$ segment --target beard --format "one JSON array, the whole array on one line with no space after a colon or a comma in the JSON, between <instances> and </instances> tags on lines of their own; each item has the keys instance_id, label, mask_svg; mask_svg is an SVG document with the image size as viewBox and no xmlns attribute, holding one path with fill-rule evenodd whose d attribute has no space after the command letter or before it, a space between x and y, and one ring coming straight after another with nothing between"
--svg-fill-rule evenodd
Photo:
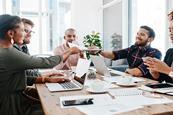
<instances>
[{"instance_id":1,"label":"beard","mask_svg":"<svg viewBox=\"0 0 173 115\"><path fill-rule=\"evenodd\" d=\"M140 42L137 41L136 43L135 41L135 45L142 47L146 46L148 44L148 40Z\"/></svg>"}]
</instances>

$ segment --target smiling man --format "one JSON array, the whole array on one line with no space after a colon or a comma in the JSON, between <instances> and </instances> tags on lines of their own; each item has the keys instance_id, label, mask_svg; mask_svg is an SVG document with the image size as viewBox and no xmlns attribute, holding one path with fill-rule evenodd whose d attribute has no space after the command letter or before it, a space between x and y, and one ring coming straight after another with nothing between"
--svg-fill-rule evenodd
<instances>
[{"instance_id":1,"label":"smiling man","mask_svg":"<svg viewBox=\"0 0 173 115\"><path fill-rule=\"evenodd\" d=\"M68 50L70 48L69 43L72 43L78 45L77 39L78 39L76 30L72 28L69 28L65 31L64 36L64 43L63 43L55 48L54 50L54 54L57 55L57 54L61 55L62 54ZM66 61L62 63L57 65L55 68L59 70L70 70L72 66L76 66L79 58L84 58L84 57L83 53L78 53L80 54L74 54L69 56L69 57Z\"/></svg>"},{"instance_id":2,"label":"smiling man","mask_svg":"<svg viewBox=\"0 0 173 115\"><path fill-rule=\"evenodd\" d=\"M156 49L151 47L150 45L152 41L153 41L155 37L155 33L153 29L147 26L141 26L136 36L136 40L135 44L125 49L123 49L116 51L109 52L107 51L103 51L99 52L101 55L107 58L114 60L123 59L127 59L129 67L129 68L126 69L126 72L134 76L139 77L144 76L142 77L152 78L148 70L147 69L146 65L144 65L142 58L143 57L149 56L150 57L154 57L158 59L162 58L161 57L161 53L160 51Z\"/></svg>"}]
</instances>

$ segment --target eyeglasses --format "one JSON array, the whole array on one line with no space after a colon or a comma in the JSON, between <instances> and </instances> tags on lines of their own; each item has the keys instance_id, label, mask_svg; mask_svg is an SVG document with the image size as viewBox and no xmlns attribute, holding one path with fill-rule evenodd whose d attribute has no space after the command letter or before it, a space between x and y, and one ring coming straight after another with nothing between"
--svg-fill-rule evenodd
<instances>
[{"instance_id":1,"label":"eyeglasses","mask_svg":"<svg viewBox=\"0 0 173 115\"><path fill-rule=\"evenodd\" d=\"M31 30L24 29L24 31L28 34L34 34L35 32Z\"/></svg>"},{"instance_id":2,"label":"eyeglasses","mask_svg":"<svg viewBox=\"0 0 173 115\"><path fill-rule=\"evenodd\" d=\"M77 36L75 35L67 35L68 38L72 38L71 37L75 38Z\"/></svg>"}]
</instances>

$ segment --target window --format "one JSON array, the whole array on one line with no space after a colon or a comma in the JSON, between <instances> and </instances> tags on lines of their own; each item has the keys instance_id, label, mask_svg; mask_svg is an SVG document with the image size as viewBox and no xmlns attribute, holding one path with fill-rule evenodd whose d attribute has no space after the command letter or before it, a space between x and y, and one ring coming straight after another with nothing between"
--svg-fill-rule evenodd
<instances>
[{"instance_id":1,"label":"window","mask_svg":"<svg viewBox=\"0 0 173 115\"><path fill-rule=\"evenodd\" d=\"M3 4L2 0L0 0L0 14L4 13L3 12L3 6L2 8Z\"/></svg>"},{"instance_id":2,"label":"window","mask_svg":"<svg viewBox=\"0 0 173 115\"><path fill-rule=\"evenodd\" d=\"M135 41L135 37L138 30L141 25L147 25L151 27L155 30L156 34L156 38L155 39L152 43L152 47L154 47L158 49L163 53L161 54L165 54L165 43L167 38L166 37L167 28L166 27L167 18L166 9L166 1L164 0L131 0L130 4L131 12L131 19L129 23L130 25L130 36L129 34L130 40L130 44L133 44Z\"/></svg>"},{"instance_id":3,"label":"window","mask_svg":"<svg viewBox=\"0 0 173 115\"><path fill-rule=\"evenodd\" d=\"M121 49L122 47L122 4L121 0L117 1L119 0L103 0L103 35L104 49L107 50L114 50Z\"/></svg>"},{"instance_id":4,"label":"window","mask_svg":"<svg viewBox=\"0 0 173 115\"><path fill-rule=\"evenodd\" d=\"M32 55L36 54L45 53L49 53L62 42L65 29L71 26L71 12L70 14L71 8L71 0L0 0L0 14L7 13L11 14L18 15L23 18L27 18L33 21L35 25L34 29L35 33L32 38L31 42L28 46Z\"/></svg>"}]
</instances>

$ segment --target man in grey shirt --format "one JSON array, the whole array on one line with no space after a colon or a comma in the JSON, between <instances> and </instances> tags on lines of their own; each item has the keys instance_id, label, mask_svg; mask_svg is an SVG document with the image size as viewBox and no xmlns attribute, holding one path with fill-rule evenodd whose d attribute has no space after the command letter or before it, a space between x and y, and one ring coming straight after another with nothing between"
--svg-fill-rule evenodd
<instances>
[{"instance_id":1,"label":"man in grey shirt","mask_svg":"<svg viewBox=\"0 0 173 115\"><path fill-rule=\"evenodd\" d=\"M29 44L33 33L34 33L32 30L34 26L34 24L31 20L24 18L22 18L22 21L24 25L24 30L26 34L24 40L23 39L23 44L14 44L13 47L14 47L18 50L26 54L30 55L28 48L26 44ZM28 86L32 86L35 82L36 81L36 77L40 76L40 74L37 69L28 69L30 70L26 70L25 73L27 77L27 84Z\"/></svg>"}]
</instances>

